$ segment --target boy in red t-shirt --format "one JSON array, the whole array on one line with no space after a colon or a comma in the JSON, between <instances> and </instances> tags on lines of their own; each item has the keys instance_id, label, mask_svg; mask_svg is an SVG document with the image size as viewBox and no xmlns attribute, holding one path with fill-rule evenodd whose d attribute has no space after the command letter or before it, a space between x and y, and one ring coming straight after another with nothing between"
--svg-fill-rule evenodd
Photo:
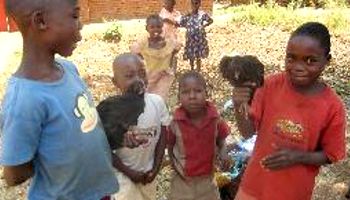
<instances>
[{"instance_id":1,"label":"boy in red t-shirt","mask_svg":"<svg viewBox=\"0 0 350 200\"><path fill-rule=\"evenodd\" d=\"M179 99L181 106L175 110L174 118L171 124L168 139L168 145L169 155L176 173L171 181L170 194L169 200L180 200L184 199L193 200L219 200L219 195L218 190L213 178L214 166L214 161L216 157L216 148L225 165L229 164L226 148L225 139L229 133L229 127L220 117L213 103L207 102L206 87L206 82L203 77L197 72L187 72L179 79Z\"/></svg>"},{"instance_id":2,"label":"boy in red t-shirt","mask_svg":"<svg viewBox=\"0 0 350 200\"><path fill-rule=\"evenodd\" d=\"M345 158L345 134L346 122L344 105L334 91L325 83L319 77L331 59L330 50L330 35L328 29L322 23L310 22L304 24L294 31L289 39L286 51L286 68L285 72L271 76L266 79L262 88L257 89L252 102L250 112L250 120L239 109L241 104L250 102L252 87L245 87L235 88L233 92L233 99L235 107L235 114L240 132L244 137L256 131L258 134L255 148L244 175L236 200L310 200L320 166L338 161Z\"/></svg>"}]
</instances>

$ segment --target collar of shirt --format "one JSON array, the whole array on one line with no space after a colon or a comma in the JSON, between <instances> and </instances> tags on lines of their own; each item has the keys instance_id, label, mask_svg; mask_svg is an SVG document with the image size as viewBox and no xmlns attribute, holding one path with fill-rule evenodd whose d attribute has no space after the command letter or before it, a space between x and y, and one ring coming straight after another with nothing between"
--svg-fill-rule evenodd
<instances>
[{"instance_id":1,"label":"collar of shirt","mask_svg":"<svg viewBox=\"0 0 350 200\"><path fill-rule=\"evenodd\" d=\"M208 101L206 103L206 107L207 111L206 116L203 118L202 122L199 127L205 126L206 124L210 122L214 119L216 119L220 116L214 104ZM174 114L174 120L177 121L181 121L189 123L192 123L191 120L187 114L186 110L181 106L178 108L177 108Z\"/></svg>"}]
</instances>

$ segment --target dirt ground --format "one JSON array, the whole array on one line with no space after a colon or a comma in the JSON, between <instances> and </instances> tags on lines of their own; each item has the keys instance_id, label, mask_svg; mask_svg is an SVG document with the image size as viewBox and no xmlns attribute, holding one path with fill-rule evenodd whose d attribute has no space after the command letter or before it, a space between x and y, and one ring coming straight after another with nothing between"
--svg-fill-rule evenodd
<instances>
[{"instance_id":1,"label":"dirt ground","mask_svg":"<svg viewBox=\"0 0 350 200\"><path fill-rule=\"evenodd\" d=\"M289 33L281 30L275 27L266 27L264 28L242 23L231 23L230 16L217 16L213 25L208 28L208 37L210 45L210 57L204 61L203 73L209 82L211 99L221 106L230 97L230 86L221 77L218 73L217 66L222 55L231 53L248 54L256 55L266 66L267 72L271 73L283 70L284 56L284 52ZM129 45L135 40L145 34L144 27L144 20L121 21L122 27L122 40L118 43L109 43L102 40L103 34L109 24L94 24L85 26L82 32L83 38L73 56L69 58L77 65L81 74L88 83L92 91L96 103L107 96L113 94L114 90L110 82L111 68L111 64L114 57L120 53L128 51ZM350 181L350 161L346 160L338 164L331 166L323 167L317 181L317 185L313 196L313 200L341 200L346 189L346 183ZM18 33L11 34L5 33L0 33L0 101L4 93L6 80L15 69L19 62L21 54L21 39ZM349 50L350 42L350 35L343 35L339 37L332 37L332 50L333 60L331 64L332 71L327 72L325 79L331 82L336 79L345 79L350 80ZM6 200L25 199L27 183L22 186L14 188L6 188L2 179L0 179L0 200ZM158 197L163 197L167 192L169 172L166 168L158 177L159 183ZM171 110L176 104L176 84L174 84L171 91L171 97L168 103ZM179 60L179 73L185 70L189 69L188 63L182 60L182 51L178 54ZM349 101L346 105L350 106ZM182 29L182 36L184 32Z\"/></svg>"}]
</instances>

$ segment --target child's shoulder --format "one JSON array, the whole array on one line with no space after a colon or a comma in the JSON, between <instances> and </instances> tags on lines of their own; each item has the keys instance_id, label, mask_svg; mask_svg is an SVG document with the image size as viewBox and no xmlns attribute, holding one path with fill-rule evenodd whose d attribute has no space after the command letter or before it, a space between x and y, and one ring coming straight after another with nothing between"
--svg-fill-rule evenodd
<instances>
[{"instance_id":1,"label":"child's shoulder","mask_svg":"<svg viewBox=\"0 0 350 200\"><path fill-rule=\"evenodd\" d=\"M146 102L146 104L151 102L157 104L162 103L160 104L165 104L164 100L163 99L160 95L152 93L145 93L144 97Z\"/></svg>"},{"instance_id":2,"label":"child's shoulder","mask_svg":"<svg viewBox=\"0 0 350 200\"><path fill-rule=\"evenodd\" d=\"M55 61L57 63L65 70L63 71L66 71L79 75L78 69L77 69L76 65L72 62L65 59L60 58L56 58Z\"/></svg>"},{"instance_id":3,"label":"child's shoulder","mask_svg":"<svg viewBox=\"0 0 350 200\"><path fill-rule=\"evenodd\" d=\"M280 72L280 73L273 74L266 77L264 81L264 84L277 84L285 82L287 77L286 78L286 74L284 72Z\"/></svg>"},{"instance_id":4,"label":"child's shoulder","mask_svg":"<svg viewBox=\"0 0 350 200\"><path fill-rule=\"evenodd\" d=\"M332 104L339 109L345 109L345 107L344 103L342 99L336 92L332 87L327 84L326 83L325 91L320 94L320 99L322 99L330 104Z\"/></svg>"},{"instance_id":5,"label":"child's shoulder","mask_svg":"<svg viewBox=\"0 0 350 200\"><path fill-rule=\"evenodd\" d=\"M41 91L35 84L31 84L32 81L20 78L15 77L11 77L8 82L4 98L1 106L6 113L15 116L21 116L27 119L33 118L29 115L33 114L33 112L38 113L44 109L45 101L45 96Z\"/></svg>"}]
</instances>

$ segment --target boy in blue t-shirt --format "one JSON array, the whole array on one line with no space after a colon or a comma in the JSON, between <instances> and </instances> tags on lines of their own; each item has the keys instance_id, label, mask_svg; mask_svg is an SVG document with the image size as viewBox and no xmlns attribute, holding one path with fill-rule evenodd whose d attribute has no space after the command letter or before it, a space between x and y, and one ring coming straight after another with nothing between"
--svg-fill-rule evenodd
<instances>
[{"instance_id":1,"label":"boy in blue t-shirt","mask_svg":"<svg viewBox=\"0 0 350 200\"><path fill-rule=\"evenodd\" d=\"M0 164L4 166L4 178L8 185L13 186L20 184L30 178L32 179L28 195L28 200L55 200L59 199L74 200L98 200L116 192L118 188L118 184L113 172L111 161L111 153L90 94L85 83L80 78L76 68L72 63L62 60L55 60L54 55L58 54L65 57L72 54L77 42L81 39L80 31L82 27L79 18L79 8L76 0L6 0L7 11L15 20L23 37L23 57L19 68L9 80L2 107L1 132L2 149L0 153Z\"/></svg>"}]
</instances>

